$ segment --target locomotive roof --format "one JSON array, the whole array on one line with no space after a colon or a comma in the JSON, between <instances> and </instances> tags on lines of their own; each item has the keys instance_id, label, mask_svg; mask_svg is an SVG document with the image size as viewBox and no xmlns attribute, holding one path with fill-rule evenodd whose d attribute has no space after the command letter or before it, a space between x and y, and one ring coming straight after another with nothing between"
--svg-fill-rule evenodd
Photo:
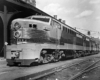
<instances>
[{"instance_id":1,"label":"locomotive roof","mask_svg":"<svg viewBox=\"0 0 100 80\"><path fill-rule=\"evenodd\" d=\"M34 16L25 17L28 18L36 17L43 18L52 18L48 16L38 15L32 15Z\"/></svg>"}]
</instances>

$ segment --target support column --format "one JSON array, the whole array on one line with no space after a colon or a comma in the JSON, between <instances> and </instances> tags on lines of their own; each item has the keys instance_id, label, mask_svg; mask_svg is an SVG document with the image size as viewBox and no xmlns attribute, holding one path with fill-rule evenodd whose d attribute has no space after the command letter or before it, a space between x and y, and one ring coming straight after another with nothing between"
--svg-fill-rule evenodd
<instances>
[{"instance_id":1,"label":"support column","mask_svg":"<svg viewBox=\"0 0 100 80\"><path fill-rule=\"evenodd\" d=\"M7 41L7 6L4 5L4 43ZM4 57L6 57L6 46L4 45Z\"/></svg>"},{"instance_id":2,"label":"support column","mask_svg":"<svg viewBox=\"0 0 100 80\"><path fill-rule=\"evenodd\" d=\"M1 34L0 39L0 57L3 57L4 55L4 28L3 24L4 26L3 19L3 12L0 12L0 36Z\"/></svg>"}]
</instances>

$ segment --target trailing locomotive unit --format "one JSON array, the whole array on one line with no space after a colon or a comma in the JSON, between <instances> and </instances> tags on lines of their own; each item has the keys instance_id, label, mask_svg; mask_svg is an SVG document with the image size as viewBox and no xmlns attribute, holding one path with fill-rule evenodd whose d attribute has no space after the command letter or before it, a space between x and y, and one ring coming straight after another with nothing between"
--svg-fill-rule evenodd
<instances>
[{"instance_id":1,"label":"trailing locomotive unit","mask_svg":"<svg viewBox=\"0 0 100 80\"><path fill-rule=\"evenodd\" d=\"M99 48L93 40L86 36L82 34L76 30L63 23L58 20L57 19L46 16L39 16L41 15L35 16L36 15L21 19L16 19L12 21L11 28L11 44L9 45L7 45L7 56L6 54L8 65L13 65L16 63L20 65L29 65L35 63L33 62L43 63L47 63L53 61L58 61L61 59L65 59L73 57L74 58L82 56L87 55L87 53L90 53L94 51L96 52L100 49Z\"/></svg>"}]
</instances>

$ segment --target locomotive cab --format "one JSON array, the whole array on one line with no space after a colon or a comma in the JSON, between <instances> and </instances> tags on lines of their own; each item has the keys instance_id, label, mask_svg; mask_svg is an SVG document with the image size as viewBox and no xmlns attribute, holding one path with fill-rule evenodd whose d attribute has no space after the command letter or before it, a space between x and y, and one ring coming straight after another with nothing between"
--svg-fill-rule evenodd
<instances>
[{"instance_id":1,"label":"locomotive cab","mask_svg":"<svg viewBox=\"0 0 100 80\"><path fill-rule=\"evenodd\" d=\"M38 16L30 16L32 17L28 17L23 19L16 19L12 21L11 28L11 45L7 45L7 54L6 59L7 57L7 61L9 64L16 63L25 64L23 65L27 64L26 65L30 64L35 61L39 61L38 60L40 57L40 53L42 49L41 44L46 43L44 42L49 42L48 33L47 31L49 31L50 23L50 19L51 21L50 17L40 16L42 17Z\"/></svg>"}]
</instances>

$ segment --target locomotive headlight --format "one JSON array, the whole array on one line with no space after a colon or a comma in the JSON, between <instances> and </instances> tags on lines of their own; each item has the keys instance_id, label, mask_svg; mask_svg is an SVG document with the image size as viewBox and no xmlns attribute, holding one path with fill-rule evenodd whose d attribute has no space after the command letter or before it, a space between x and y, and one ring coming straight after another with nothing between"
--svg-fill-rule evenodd
<instances>
[{"instance_id":1,"label":"locomotive headlight","mask_svg":"<svg viewBox=\"0 0 100 80\"><path fill-rule=\"evenodd\" d=\"M14 31L14 37L19 38L21 36L21 32L19 31Z\"/></svg>"},{"instance_id":2,"label":"locomotive headlight","mask_svg":"<svg viewBox=\"0 0 100 80\"><path fill-rule=\"evenodd\" d=\"M21 28L21 26L17 21L14 25L14 28L17 30Z\"/></svg>"},{"instance_id":3,"label":"locomotive headlight","mask_svg":"<svg viewBox=\"0 0 100 80\"><path fill-rule=\"evenodd\" d=\"M16 52L15 55L18 59L20 55L20 53L18 52Z\"/></svg>"}]
</instances>

